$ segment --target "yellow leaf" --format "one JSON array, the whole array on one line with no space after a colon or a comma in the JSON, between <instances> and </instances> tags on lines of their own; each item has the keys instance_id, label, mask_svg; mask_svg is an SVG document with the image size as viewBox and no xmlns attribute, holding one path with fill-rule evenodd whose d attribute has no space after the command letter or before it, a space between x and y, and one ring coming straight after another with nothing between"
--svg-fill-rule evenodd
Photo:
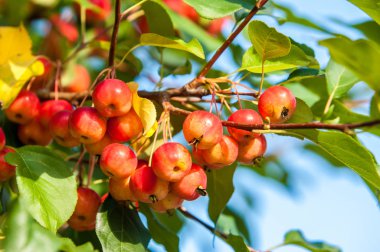
<instances>
[{"instance_id":1,"label":"yellow leaf","mask_svg":"<svg viewBox=\"0 0 380 252\"><path fill-rule=\"evenodd\" d=\"M156 123L156 118L157 116L155 107L153 103L148 99L139 97L137 92L138 88L138 84L133 82L129 82L131 83L127 83L128 87L130 88L133 93L133 108L137 114L140 118L144 128L144 134L145 136L149 134L152 135L155 131L157 127L154 127L157 122Z\"/></svg>"},{"instance_id":2,"label":"yellow leaf","mask_svg":"<svg viewBox=\"0 0 380 252\"><path fill-rule=\"evenodd\" d=\"M44 70L42 63L36 60L31 51L32 43L30 38L23 25L16 27L0 27L0 101L3 108L7 108L11 103L28 80L33 76L37 76L42 74Z\"/></svg>"}]
</instances>

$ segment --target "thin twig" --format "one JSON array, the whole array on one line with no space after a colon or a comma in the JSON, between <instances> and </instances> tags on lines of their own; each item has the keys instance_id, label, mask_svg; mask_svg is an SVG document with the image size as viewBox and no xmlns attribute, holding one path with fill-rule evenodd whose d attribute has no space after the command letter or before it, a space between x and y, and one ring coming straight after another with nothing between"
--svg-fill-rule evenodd
<instances>
[{"instance_id":1,"label":"thin twig","mask_svg":"<svg viewBox=\"0 0 380 252\"><path fill-rule=\"evenodd\" d=\"M108 64L109 67L114 68L115 49L116 49L117 38L119 27L121 17L120 10L120 0L116 0L115 3L115 18L112 35L109 53ZM114 73L114 69L113 68L112 73Z\"/></svg>"},{"instance_id":2,"label":"thin twig","mask_svg":"<svg viewBox=\"0 0 380 252\"><path fill-rule=\"evenodd\" d=\"M256 13L266 4L268 0L259 0L254 7L246 17L240 24L236 29L235 31L231 33L229 37L227 39L216 52L203 68L198 75L198 79L204 77L208 72L214 64L216 61L221 55L229 46L237 36L244 28L249 22Z\"/></svg>"}]
</instances>

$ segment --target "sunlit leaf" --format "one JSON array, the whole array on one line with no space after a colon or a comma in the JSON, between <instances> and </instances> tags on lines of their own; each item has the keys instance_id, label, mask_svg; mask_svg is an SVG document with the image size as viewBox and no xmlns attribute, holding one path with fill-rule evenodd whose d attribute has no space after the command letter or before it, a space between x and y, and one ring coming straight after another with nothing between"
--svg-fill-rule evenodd
<instances>
[{"instance_id":1,"label":"sunlit leaf","mask_svg":"<svg viewBox=\"0 0 380 252\"><path fill-rule=\"evenodd\" d=\"M291 49L291 42L289 38L281 33L277 32L275 28L269 27L262 21L252 21L248 26L249 37L251 41L253 46L260 57L260 59L264 61L270 59L277 58L285 56L289 54Z\"/></svg>"},{"instance_id":2,"label":"sunlit leaf","mask_svg":"<svg viewBox=\"0 0 380 252\"><path fill-rule=\"evenodd\" d=\"M330 95L335 98L338 98L346 94L359 80L354 74L345 67L336 63L336 62L333 61L331 59L326 68L327 92L328 90L329 96Z\"/></svg>"},{"instance_id":3,"label":"sunlit leaf","mask_svg":"<svg viewBox=\"0 0 380 252\"><path fill-rule=\"evenodd\" d=\"M185 51L190 53L202 59L206 58L205 57L202 46L201 45L196 39L192 39L191 41L187 43L182 40L178 38L169 38L156 34L150 33L146 33L141 35L140 40L140 45L143 46L153 46L167 48L175 49Z\"/></svg>"},{"instance_id":4,"label":"sunlit leaf","mask_svg":"<svg viewBox=\"0 0 380 252\"><path fill-rule=\"evenodd\" d=\"M304 248L312 252L338 252L342 251L337 247L332 245L330 245L324 242L318 241L309 241L305 239L301 231L297 230L293 230L288 232L285 234L284 244L288 245L289 244L296 245Z\"/></svg>"},{"instance_id":5,"label":"sunlit leaf","mask_svg":"<svg viewBox=\"0 0 380 252\"><path fill-rule=\"evenodd\" d=\"M35 59L35 58L31 53L32 42L26 30L23 25L16 27L0 27L0 102L3 108L7 108L17 95L21 89L31 77L43 74L43 64Z\"/></svg>"},{"instance_id":6,"label":"sunlit leaf","mask_svg":"<svg viewBox=\"0 0 380 252\"><path fill-rule=\"evenodd\" d=\"M380 24L380 4L379 0L348 0L366 13L372 18L379 24Z\"/></svg>"}]
</instances>

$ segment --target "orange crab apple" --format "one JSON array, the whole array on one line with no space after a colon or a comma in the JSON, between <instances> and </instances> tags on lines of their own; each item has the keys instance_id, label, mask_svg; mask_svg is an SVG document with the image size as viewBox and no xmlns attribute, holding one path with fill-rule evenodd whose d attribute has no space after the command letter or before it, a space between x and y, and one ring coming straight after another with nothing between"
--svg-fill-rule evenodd
<instances>
[{"instance_id":1,"label":"orange crab apple","mask_svg":"<svg viewBox=\"0 0 380 252\"><path fill-rule=\"evenodd\" d=\"M101 155L102 151L103 153L104 148L113 143L115 143L116 142L112 140L107 133L106 133L103 138L99 141L91 144L86 144L84 145L86 150L89 154L96 155Z\"/></svg>"},{"instance_id":2,"label":"orange crab apple","mask_svg":"<svg viewBox=\"0 0 380 252\"><path fill-rule=\"evenodd\" d=\"M125 142L136 137L142 133L143 131L143 126L141 121L139 117L133 109L132 109L126 114L121 116L110 118L107 123L107 131L112 139L116 141Z\"/></svg>"},{"instance_id":3,"label":"orange crab apple","mask_svg":"<svg viewBox=\"0 0 380 252\"><path fill-rule=\"evenodd\" d=\"M149 167L147 163L143 161L139 161L138 167L133 174L130 179L130 188L133 194L140 201L146 203L150 203L155 202L161 200L165 198L169 191L169 184L168 182L157 177L153 171L151 167Z\"/></svg>"},{"instance_id":4,"label":"orange crab apple","mask_svg":"<svg viewBox=\"0 0 380 252\"><path fill-rule=\"evenodd\" d=\"M82 231L93 230L95 227L96 215L101 204L101 198L96 192L91 189L87 188L79 187L77 190L78 198L76 206L74 211L72 215L68 221L69 226L73 229L77 231Z\"/></svg>"},{"instance_id":5,"label":"orange crab apple","mask_svg":"<svg viewBox=\"0 0 380 252\"><path fill-rule=\"evenodd\" d=\"M235 111L228 119L228 121L244 124L262 124L263 122L261 116L255 111L251 109L242 109ZM244 130L231 127L228 127L228 131L231 136L237 141L239 142L243 142L259 136L260 134Z\"/></svg>"},{"instance_id":6,"label":"orange crab apple","mask_svg":"<svg viewBox=\"0 0 380 252\"><path fill-rule=\"evenodd\" d=\"M113 198L118 201L128 201L126 200L133 201L137 201L137 199L132 192L130 188L130 177L126 177L128 178L119 179L111 178L109 181L109 191Z\"/></svg>"},{"instance_id":7,"label":"orange crab apple","mask_svg":"<svg viewBox=\"0 0 380 252\"><path fill-rule=\"evenodd\" d=\"M89 107L82 107L75 109L71 114L69 121L69 127L71 135L79 140L81 143L88 144L94 143L101 140L104 136L106 132L106 119L99 114L95 108Z\"/></svg>"},{"instance_id":8,"label":"orange crab apple","mask_svg":"<svg viewBox=\"0 0 380 252\"><path fill-rule=\"evenodd\" d=\"M215 115L211 113L202 110L198 110L193 112L187 116L183 124L183 133L185 138L188 143L194 145L198 149L206 149L210 148L214 145L219 142L222 137L223 133L223 127L221 122L219 118Z\"/></svg>"},{"instance_id":9,"label":"orange crab apple","mask_svg":"<svg viewBox=\"0 0 380 252\"><path fill-rule=\"evenodd\" d=\"M18 130L18 137L20 141L24 144L31 145L40 145L45 146L49 144L51 142L52 138L50 134L48 133L48 129L42 126L38 119L36 119L24 125L19 125Z\"/></svg>"},{"instance_id":10,"label":"orange crab apple","mask_svg":"<svg viewBox=\"0 0 380 252\"><path fill-rule=\"evenodd\" d=\"M208 168L215 169L221 168L229 165L236 161L238 154L238 146L237 142L233 138L229 136L223 135L221 141L209 149L205 150L202 150L202 156L206 163Z\"/></svg>"},{"instance_id":11,"label":"orange crab apple","mask_svg":"<svg viewBox=\"0 0 380 252\"><path fill-rule=\"evenodd\" d=\"M182 145L178 143L173 142L165 143L156 149L152 157L152 168L155 174L160 178L167 181L174 182L178 181L186 175L190 171L192 163L191 156L188 150Z\"/></svg>"},{"instance_id":12,"label":"orange crab apple","mask_svg":"<svg viewBox=\"0 0 380 252\"><path fill-rule=\"evenodd\" d=\"M193 163L190 172L177 182L173 183L171 186L172 192L176 194L180 197L189 201L197 199L201 195L206 196L207 180L207 176L205 172L202 167L198 165Z\"/></svg>"},{"instance_id":13,"label":"orange crab apple","mask_svg":"<svg viewBox=\"0 0 380 252\"><path fill-rule=\"evenodd\" d=\"M38 116L40 108L40 103L39 99L35 93L26 90L22 90L8 108L4 112L8 119L13 122L20 124L25 124L31 121Z\"/></svg>"},{"instance_id":14,"label":"orange crab apple","mask_svg":"<svg viewBox=\"0 0 380 252\"><path fill-rule=\"evenodd\" d=\"M137 166L138 161L136 155L131 148L122 144L118 143L112 143L105 147L101 154L100 163L100 167L104 174L111 177L118 179L125 178L129 176L133 173Z\"/></svg>"},{"instance_id":15,"label":"orange crab apple","mask_svg":"<svg viewBox=\"0 0 380 252\"><path fill-rule=\"evenodd\" d=\"M64 91L75 93L83 92L88 90L90 86L91 82L91 79L87 69L83 66L78 64L74 66L74 72L72 75L73 77L68 80L62 80L62 84Z\"/></svg>"},{"instance_id":16,"label":"orange crab apple","mask_svg":"<svg viewBox=\"0 0 380 252\"><path fill-rule=\"evenodd\" d=\"M282 86L273 86L264 91L259 98L258 103L258 108L259 112L264 119L269 119L271 123L281 123L286 121L292 116L295 111L296 107L296 99L290 90Z\"/></svg>"},{"instance_id":17,"label":"orange crab apple","mask_svg":"<svg viewBox=\"0 0 380 252\"><path fill-rule=\"evenodd\" d=\"M120 80L116 79L107 79L97 84L92 94L92 99L95 107L103 117L114 117L123 115L127 113L131 109L132 105L132 93L126 83Z\"/></svg>"},{"instance_id":18,"label":"orange crab apple","mask_svg":"<svg viewBox=\"0 0 380 252\"><path fill-rule=\"evenodd\" d=\"M149 204L150 207L155 211L160 213L164 213L168 211L168 210L175 209L181 206L184 200L184 199L180 197L176 194L172 192L169 192L167 196L163 199L154 203Z\"/></svg>"},{"instance_id":19,"label":"orange crab apple","mask_svg":"<svg viewBox=\"0 0 380 252\"><path fill-rule=\"evenodd\" d=\"M261 136L252 139L248 141L243 143L239 143L239 149L238 156L237 160L242 163L247 164L255 164L258 158L261 158L264 154L266 150L267 146L267 143L265 138L262 134Z\"/></svg>"}]
</instances>

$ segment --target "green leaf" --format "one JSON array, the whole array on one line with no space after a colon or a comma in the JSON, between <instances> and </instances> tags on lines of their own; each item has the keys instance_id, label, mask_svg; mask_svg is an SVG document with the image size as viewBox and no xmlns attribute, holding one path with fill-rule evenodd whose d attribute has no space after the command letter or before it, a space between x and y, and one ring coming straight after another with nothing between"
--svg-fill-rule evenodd
<instances>
[{"instance_id":1,"label":"green leaf","mask_svg":"<svg viewBox=\"0 0 380 252\"><path fill-rule=\"evenodd\" d=\"M243 8L252 9L257 1L243 0L236 1L226 0L206 0L208 1L200 0L184 0L191 6L203 17L210 19L214 19L219 18L230 15L239 10Z\"/></svg>"},{"instance_id":2,"label":"green leaf","mask_svg":"<svg viewBox=\"0 0 380 252\"><path fill-rule=\"evenodd\" d=\"M248 26L249 37L251 41L253 46L260 57L263 61L270 59L277 58L285 56L289 54L291 49L291 42L289 38L281 33L277 32L275 28L269 27L262 21L252 21Z\"/></svg>"},{"instance_id":3,"label":"green leaf","mask_svg":"<svg viewBox=\"0 0 380 252\"><path fill-rule=\"evenodd\" d=\"M359 80L352 72L345 67L339 64L332 60L330 60L327 66L326 71L327 90L330 96L334 98L338 98L346 94Z\"/></svg>"},{"instance_id":4,"label":"green leaf","mask_svg":"<svg viewBox=\"0 0 380 252\"><path fill-rule=\"evenodd\" d=\"M217 222L217 224L216 229L224 233L226 233L234 235L241 235L248 241L250 241L250 237L249 230L245 221L244 218L228 207L227 207L220 216Z\"/></svg>"},{"instance_id":5,"label":"green leaf","mask_svg":"<svg viewBox=\"0 0 380 252\"><path fill-rule=\"evenodd\" d=\"M54 235L54 234L43 228L32 219L30 215L25 208L27 205L23 204L17 200L12 204L11 209L10 209L5 232L6 237L4 247L4 251L9 252L20 251L24 252L47 251L58 251L61 246L61 242L59 238Z\"/></svg>"},{"instance_id":6,"label":"green leaf","mask_svg":"<svg viewBox=\"0 0 380 252\"><path fill-rule=\"evenodd\" d=\"M362 10L372 18L379 24L380 24L380 1L378 0L349 0L349 2L350 2L358 7Z\"/></svg>"},{"instance_id":7,"label":"green leaf","mask_svg":"<svg viewBox=\"0 0 380 252\"><path fill-rule=\"evenodd\" d=\"M208 183L207 190L209 197L209 201L208 212L211 219L216 224L220 215L223 211L232 195L234 191L233 176L237 166L236 162L229 166L219 170L213 170L208 173Z\"/></svg>"},{"instance_id":8,"label":"green leaf","mask_svg":"<svg viewBox=\"0 0 380 252\"><path fill-rule=\"evenodd\" d=\"M243 238L239 236L233 235L228 235L228 237L225 241L234 249L234 251L244 252L248 252L250 251L245 243Z\"/></svg>"},{"instance_id":9,"label":"green leaf","mask_svg":"<svg viewBox=\"0 0 380 252\"><path fill-rule=\"evenodd\" d=\"M27 146L17 149L15 153L8 154L6 158L9 163L17 166L16 171L16 179L22 202L23 202L32 216L44 227L54 232L64 224L70 217L74 211L77 199L77 189L75 177L64 160L49 149L39 146Z\"/></svg>"},{"instance_id":10,"label":"green leaf","mask_svg":"<svg viewBox=\"0 0 380 252\"><path fill-rule=\"evenodd\" d=\"M361 176L364 179L376 188L380 189L380 178L378 169L373 156L370 152L357 141L345 133L332 131L328 132L313 130L292 130L290 131L310 140L320 146L321 148Z\"/></svg>"},{"instance_id":11,"label":"green leaf","mask_svg":"<svg viewBox=\"0 0 380 252\"><path fill-rule=\"evenodd\" d=\"M288 245L290 244L299 246L304 248L312 252L338 252L342 251L337 247L332 245L330 245L324 242L316 241L307 241L304 237L301 231L297 230L291 230L285 234L285 237L284 244Z\"/></svg>"},{"instance_id":12,"label":"green leaf","mask_svg":"<svg viewBox=\"0 0 380 252\"><path fill-rule=\"evenodd\" d=\"M380 44L380 35L379 37L380 31L380 27L376 22L370 21L366 21L368 22L359 23L352 26L354 27L362 32L368 39L372 40L377 43Z\"/></svg>"},{"instance_id":13,"label":"green leaf","mask_svg":"<svg viewBox=\"0 0 380 252\"><path fill-rule=\"evenodd\" d=\"M158 34L162 36L168 37L172 37L175 36L174 27L173 29L173 24L166 10L160 3L152 1L147 1L149 2L145 2L142 6L142 10L143 9L148 23L150 32L153 33Z\"/></svg>"},{"instance_id":14,"label":"green leaf","mask_svg":"<svg viewBox=\"0 0 380 252\"><path fill-rule=\"evenodd\" d=\"M367 83L373 90L380 91L380 71L378 71L378 67L380 64L380 50L374 42L362 39L354 41L346 38L332 38L320 41L320 45L327 47L329 50L332 58L338 63L346 67L359 77L359 78Z\"/></svg>"},{"instance_id":15,"label":"green leaf","mask_svg":"<svg viewBox=\"0 0 380 252\"><path fill-rule=\"evenodd\" d=\"M375 93L373 96L372 100L371 98L370 111L370 116L373 118L380 118L380 93Z\"/></svg>"},{"instance_id":16,"label":"green leaf","mask_svg":"<svg viewBox=\"0 0 380 252\"><path fill-rule=\"evenodd\" d=\"M150 236L148 231L144 226L135 210L131 210L122 205L119 204L109 196L102 206L97 215L96 228L96 232L101 243L104 252L123 251L145 251L150 240Z\"/></svg>"},{"instance_id":17,"label":"green leaf","mask_svg":"<svg viewBox=\"0 0 380 252\"><path fill-rule=\"evenodd\" d=\"M156 218L152 212L152 211L147 205L143 204L140 205L140 210L146 217L149 231L152 237L157 243L161 244L165 247L166 251L179 251L179 239L177 235L160 223L160 221Z\"/></svg>"},{"instance_id":18,"label":"green leaf","mask_svg":"<svg viewBox=\"0 0 380 252\"><path fill-rule=\"evenodd\" d=\"M313 113L308 105L302 100L298 98L296 98L296 109L294 113L288 122L291 123L301 123L310 122L312 121L314 117Z\"/></svg>"},{"instance_id":19,"label":"green leaf","mask_svg":"<svg viewBox=\"0 0 380 252\"><path fill-rule=\"evenodd\" d=\"M202 59L206 58L205 57L202 46L201 45L196 39L192 39L191 41L187 43L180 39L176 38L169 38L156 34L150 33L146 33L141 35L140 40L140 45L143 46L153 46L166 48L170 48L179 50L186 51Z\"/></svg>"},{"instance_id":20,"label":"green leaf","mask_svg":"<svg viewBox=\"0 0 380 252\"><path fill-rule=\"evenodd\" d=\"M60 238L61 245L59 250L61 251L70 252L94 252L95 250L93 246L90 242L86 242L86 243L79 246L76 246L72 240L71 239L62 237L63 238Z\"/></svg>"},{"instance_id":21,"label":"green leaf","mask_svg":"<svg viewBox=\"0 0 380 252\"><path fill-rule=\"evenodd\" d=\"M292 44L289 54L283 57L278 58L264 61L264 73L267 73L276 71L287 70L302 67L319 68L319 64L316 59L312 57L305 54L303 50L296 46ZM243 56L242 68L238 70L246 70L255 73L262 73L262 61L259 55L252 46L246 52Z\"/></svg>"}]
</instances>

